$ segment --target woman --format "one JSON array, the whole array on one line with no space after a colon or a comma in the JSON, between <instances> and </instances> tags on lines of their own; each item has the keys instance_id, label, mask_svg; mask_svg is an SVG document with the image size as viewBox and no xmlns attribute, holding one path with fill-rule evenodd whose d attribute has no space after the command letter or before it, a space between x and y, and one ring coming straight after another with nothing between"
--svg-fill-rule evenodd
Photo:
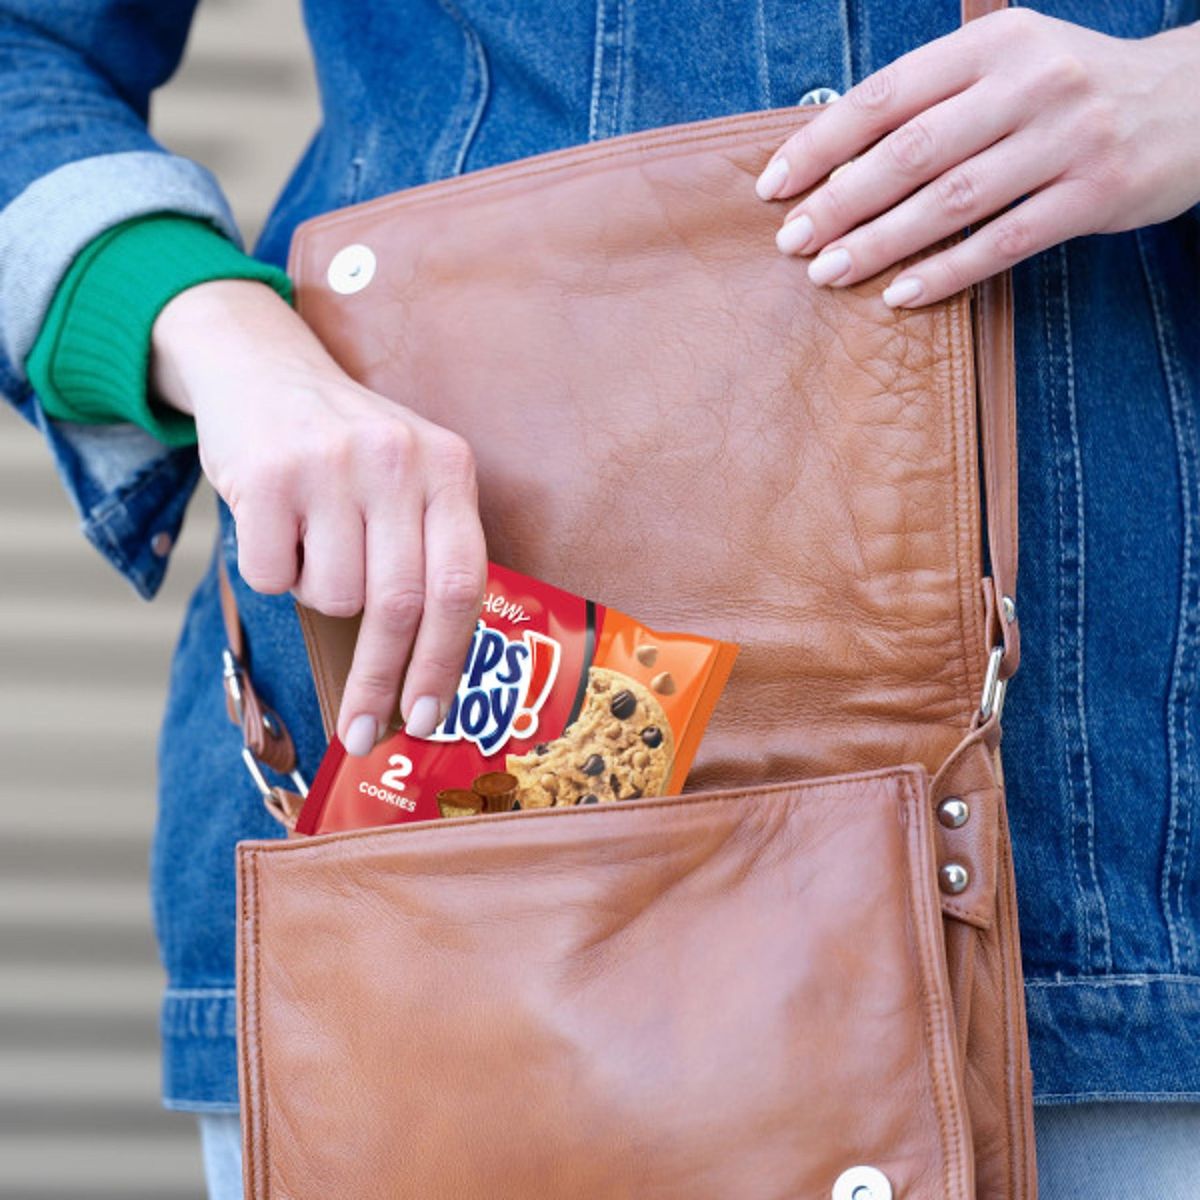
<instances>
[{"instance_id":1,"label":"woman","mask_svg":"<svg viewBox=\"0 0 1200 1200\"><path fill-rule=\"evenodd\" d=\"M1095 5L1073 0L988 17L960 30L955 0L812 2L798 9L758 0L709 5L647 0L552 6L477 0L306 4L325 116L249 258L209 173L153 144L144 127L149 94L177 64L193 6L189 0L75 6L1 0L0 290L4 392L45 430L94 541L147 597L155 591L200 463L223 499L221 552L231 567L263 697L283 715L311 774L324 740L289 596L332 614L365 613L337 730L353 754L369 749L397 698L413 732L431 729L451 694L482 593L485 557L469 449L462 440L346 378L290 308L283 264L292 228L305 217L406 186L588 139L729 112L843 97L779 149L756 186L760 198L792 197L857 158L787 214L778 249L807 256L814 284L841 287L916 255L884 296L894 307L926 304L1016 264L1025 663L1007 703L1005 750L1027 979L1043 1196L1190 1196L1200 1160L1200 699L1191 685L1200 652L1200 433L1200 339L1196 339L1200 181L1193 80L1200 58L1196 0ZM212 1197L238 1196L233 976L233 842L276 834L240 764L220 687L221 624L213 569L197 589L177 652L162 740L153 894L169 988L163 1006L165 1104L201 1115ZM1013 206L949 252L931 243Z\"/></svg>"}]
</instances>

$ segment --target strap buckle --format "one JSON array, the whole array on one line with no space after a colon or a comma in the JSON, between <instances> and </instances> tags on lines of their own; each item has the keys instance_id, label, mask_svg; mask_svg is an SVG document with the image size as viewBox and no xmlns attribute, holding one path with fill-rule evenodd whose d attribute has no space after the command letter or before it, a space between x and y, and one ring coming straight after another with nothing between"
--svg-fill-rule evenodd
<instances>
[{"instance_id":1,"label":"strap buckle","mask_svg":"<svg viewBox=\"0 0 1200 1200\"><path fill-rule=\"evenodd\" d=\"M244 715L244 694L241 682L243 667L230 648L226 647L222 653L223 668L222 676L226 694L235 716L236 722L240 725Z\"/></svg>"},{"instance_id":2,"label":"strap buckle","mask_svg":"<svg viewBox=\"0 0 1200 1200\"><path fill-rule=\"evenodd\" d=\"M979 722L985 721L994 714L998 722L1002 713L1007 686L1007 680L999 678L999 671L1004 652L1004 645L994 646L989 655L979 705Z\"/></svg>"},{"instance_id":3,"label":"strap buckle","mask_svg":"<svg viewBox=\"0 0 1200 1200\"><path fill-rule=\"evenodd\" d=\"M242 683L244 668L230 648L226 647L222 653L223 668L222 674L226 695L240 728L243 724L245 713L244 689ZM272 796L273 790L263 773L261 766L248 745L243 743L241 755L246 768L262 797L266 799ZM298 767L289 772L289 776L298 794L303 798L308 798L309 787ZM261 720L269 736L276 736L277 732L268 713L264 711Z\"/></svg>"},{"instance_id":4,"label":"strap buckle","mask_svg":"<svg viewBox=\"0 0 1200 1200\"><path fill-rule=\"evenodd\" d=\"M248 772L259 790L262 797L266 799L273 795L273 789L266 779L258 762L247 745L242 747L241 755ZM288 774L294 785L296 791L302 798L307 799L309 791L308 786L301 772L296 768Z\"/></svg>"},{"instance_id":5,"label":"strap buckle","mask_svg":"<svg viewBox=\"0 0 1200 1200\"><path fill-rule=\"evenodd\" d=\"M979 704L978 718L981 724L994 714L997 722L1001 719L1007 687L1008 680L1000 677L1000 670L1005 652L1005 644L1001 642L993 646L989 654ZM1002 619L1008 624L1012 624L1016 618L1015 604L1009 596L1001 596Z\"/></svg>"}]
</instances>

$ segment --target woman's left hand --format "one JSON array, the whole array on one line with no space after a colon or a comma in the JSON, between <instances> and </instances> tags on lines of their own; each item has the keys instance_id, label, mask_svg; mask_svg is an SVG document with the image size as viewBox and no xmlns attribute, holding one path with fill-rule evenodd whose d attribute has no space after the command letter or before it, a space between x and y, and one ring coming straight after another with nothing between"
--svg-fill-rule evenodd
<instances>
[{"instance_id":1,"label":"woman's left hand","mask_svg":"<svg viewBox=\"0 0 1200 1200\"><path fill-rule=\"evenodd\" d=\"M761 199L788 198L814 188L788 215L776 238L781 252L815 255L808 271L814 284L841 286L869 278L970 225L980 227L960 243L932 253L899 274L883 294L889 306L912 307L938 301L1057 243L1082 234L1126 230L1170 219L1200 201L1200 23L1139 40L1118 39L1024 9L1009 9L971 22L953 33L921 47L867 78L792 135L773 156L755 186Z\"/></svg>"}]
</instances>

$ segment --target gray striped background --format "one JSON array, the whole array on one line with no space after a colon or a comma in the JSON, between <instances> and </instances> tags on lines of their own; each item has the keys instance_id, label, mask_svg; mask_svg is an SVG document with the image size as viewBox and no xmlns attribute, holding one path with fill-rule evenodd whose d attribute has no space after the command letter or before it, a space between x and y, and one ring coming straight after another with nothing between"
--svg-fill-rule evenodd
<instances>
[{"instance_id":1,"label":"gray striped background","mask_svg":"<svg viewBox=\"0 0 1200 1200\"><path fill-rule=\"evenodd\" d=\"M194 1119L162 1111L158 1103L157 1005L162 981L149 924L146 861L154 807L154 747L171 649L188 593L208 552L214 526L211 495L198 494L161 596L148 606L83 541L40 438L0 405L0 895L0 1200L198 1200L203 1191ZM151 127L166 145L211 167L226 189L249 245L317 119L315 91L297 0L202 0L183 68L155 98Z\"/></svg>"}]
</instances>

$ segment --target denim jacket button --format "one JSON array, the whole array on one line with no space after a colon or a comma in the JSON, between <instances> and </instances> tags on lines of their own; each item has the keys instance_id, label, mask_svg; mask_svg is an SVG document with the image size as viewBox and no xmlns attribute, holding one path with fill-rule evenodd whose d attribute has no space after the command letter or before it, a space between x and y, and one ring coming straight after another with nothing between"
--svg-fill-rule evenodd
<instances>
[{"instance_id":1,"label":"denim jacket button","mask_svg":"<svg viewBox=\"0 0 1200 1200\"><path fill-rule=\"evenodd\" d=\"M173 540L170 534L165 531L161 531L153 535L150 544L151 550L157 557L164 558L170 553L173 544Z\"/></svg>"},{"instance_id":2,"label":"denim jacket button","mask_svg":"<svg viewBox=\"0 0 1200 1200\"><path fill-rule=\"evenodd\" d=\"M839 98L840 93L834 89L823 86L819 86L806 91L797 102L797 106L809 106L827 104Z\"/></svg>"}]
</instances>

